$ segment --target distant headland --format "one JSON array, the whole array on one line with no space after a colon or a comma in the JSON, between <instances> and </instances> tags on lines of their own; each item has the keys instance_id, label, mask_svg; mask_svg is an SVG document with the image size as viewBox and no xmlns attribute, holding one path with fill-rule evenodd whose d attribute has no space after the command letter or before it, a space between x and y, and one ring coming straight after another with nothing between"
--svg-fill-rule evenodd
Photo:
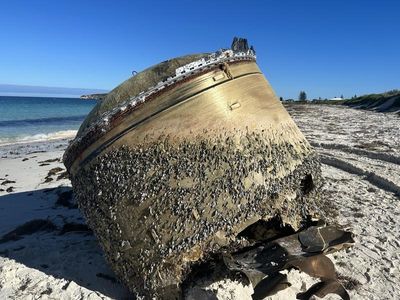
<instances>
[{"instance_id":1,"label":"distant headland","mask_svg":"<svg viewBox=\"0 0 400 300\"><path fill-rule=\"evenodd\" d=\"M26 85L6 84L0 84L0 96L14 96L37 97L59 97L74 98L78 98L82 95L93 95L106 93L109 91L102 89L76 88L60 87L34 86Z\"/></svg>"},{"instance_id":2,"label":"distant headland","mask_svg":"<svg viewBox=\"0 0 400 300\"><path fill-rule=\"evenodd\" d=\"M81 99L90 100L100 100L100 101L104 99L106 97L107 93L96 93L98 94L93 94L81 95L80 97Z\"/></svg>"}]
</instances>

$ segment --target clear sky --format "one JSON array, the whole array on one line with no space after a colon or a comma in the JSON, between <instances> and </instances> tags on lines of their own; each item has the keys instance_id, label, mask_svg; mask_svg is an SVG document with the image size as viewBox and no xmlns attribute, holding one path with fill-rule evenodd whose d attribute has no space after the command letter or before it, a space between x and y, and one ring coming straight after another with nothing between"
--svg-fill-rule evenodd
<instances>
[{"instance_id":1,"label":"clear sky","mask_svg":"<svg viewBox=\"0 0 400 300\"><path fill-rule=\"evenodd\" d=\"M318 97L351 96L400 88L400 0L329 0L199 1L187 1L57 0L20 0L0 1L0 84L12 84L107 89L111 89L129 77L133 69L138 71L166 59L190 53L214 51L222 47L229 47L233 36L247 37L257 50L258 63L279 96L297 98L299 90L305 90L310 98Z\"/></svg>"}]
</instances>

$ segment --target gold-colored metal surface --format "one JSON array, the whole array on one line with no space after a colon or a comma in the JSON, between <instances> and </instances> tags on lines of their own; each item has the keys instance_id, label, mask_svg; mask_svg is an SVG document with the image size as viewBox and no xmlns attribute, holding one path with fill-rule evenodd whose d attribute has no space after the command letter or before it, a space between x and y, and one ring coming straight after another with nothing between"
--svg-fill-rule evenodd
<instances>
[{"instance_id":1,"label":"gold-colored metal surface","mask_svg":"<svg viewBox=\"0 0 400 300\"><path fill-rule=\"evenodd\" d=\"M121 123L91 145L80 154L71 167L71 172L75 172L78 167L82 167L82 162L86 162L92 157L107 149L112 143L121 144L133 144L144 141L145 137L151 134L153 139L157 139L161 135L169 135L171 139L190 139L194 137L205 129L213 135L233 130L250 129L268 130L279 138L283 128L290 130L292 141L297 139L292 135L292 130L300 141L305 139L302 135L274 94L268 82L254 62L245 62L231 65L230 69L233 79L229 78L223 70L215 70L194 78L177 87L162 94L125 118ZM128 137L123 137L129 133Z\"/></svg>"}]
</instances>

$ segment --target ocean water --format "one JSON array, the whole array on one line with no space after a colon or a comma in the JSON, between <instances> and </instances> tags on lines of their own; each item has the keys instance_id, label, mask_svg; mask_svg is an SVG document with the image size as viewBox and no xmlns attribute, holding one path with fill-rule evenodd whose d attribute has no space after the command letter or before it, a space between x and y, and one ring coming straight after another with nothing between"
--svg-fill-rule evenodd
<instances>
[{"instance_id":1,"label":"ocean water","mask_svg":"<svg viewBox=\"0 0 400 300\"><path fill-rule=\"evenodd\" d=\"M85 100L73 98L57 98L0 96L0 145L22 142L37 141L47 140L62 137L71 137L75 135L79 127L86 116L96 104L97 100Z\"/></svg>"}]
</instances>

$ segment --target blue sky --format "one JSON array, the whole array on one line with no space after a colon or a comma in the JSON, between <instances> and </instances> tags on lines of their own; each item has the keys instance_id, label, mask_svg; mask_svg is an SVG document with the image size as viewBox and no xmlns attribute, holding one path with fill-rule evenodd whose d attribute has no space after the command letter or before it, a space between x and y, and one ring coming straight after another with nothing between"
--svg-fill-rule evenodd
<instances>
[{"instance_id":1,"label":"blue sky","mask_svg":"<svg viewBox=\"0 0 400 300\"><path fill-rule=\"evenodd\" d=\"M400 88L399 74L400 66L400 24L398 15L400 11L400 0L370 0L301 1L297 0L255 1L179 1L61 0L53 1L28 0L0 1L0 84L12 84L84 88L111 89L130 76L132 70L138 71L166 59L190 53L214 51L222 47L229 47L233 36L247 37L256 48L259 65L279 96L297 98L299 90L305 90L310 98L358 95Z\"/></svg>"}]
</instances>

